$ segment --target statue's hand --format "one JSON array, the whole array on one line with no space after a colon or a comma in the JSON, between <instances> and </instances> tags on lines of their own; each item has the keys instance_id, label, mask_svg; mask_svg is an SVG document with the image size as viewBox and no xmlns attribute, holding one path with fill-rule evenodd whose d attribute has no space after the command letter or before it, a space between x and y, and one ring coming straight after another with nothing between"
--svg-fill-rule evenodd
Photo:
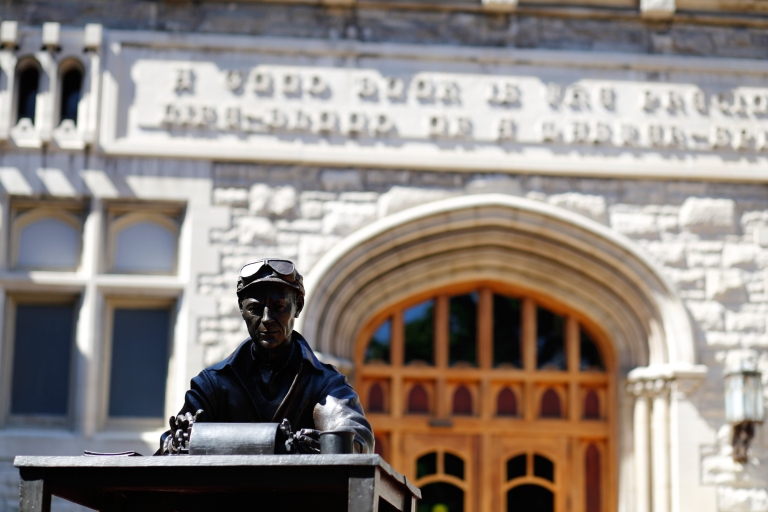
<instances>
[{"instance_id":1,"label":"statue's hand","mask_svg":"<svg viewBox=\"0 0 768 512\"><path fill-rule=\"evenodd\" d=\"M300 429L295 435L296 445L300 453L313 454L320 454L320 431L313 429Z\"/></svg>"},{"instance_id":2,"label":"statue's hand","mask_svg":"<svg viewBox=\"0 0 768 512\"><path fill-rule=\"evenodd\" d=\"M171 455L184 453L188 453L189 447L188 445L192 429L199 416L203 413L203 410L199 410L193 415L188 412L182 415L169 417L170 430L171 434L165 440L163 453Z\"/></svg>"}]
</instances>

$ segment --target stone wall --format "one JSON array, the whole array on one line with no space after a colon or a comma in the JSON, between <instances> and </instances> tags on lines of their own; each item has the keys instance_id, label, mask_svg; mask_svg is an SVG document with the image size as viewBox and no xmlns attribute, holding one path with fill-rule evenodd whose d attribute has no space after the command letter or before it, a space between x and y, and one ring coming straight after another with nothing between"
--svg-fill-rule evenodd
<instances>
[{"instance_id":1,"label":"stone wall","mask_svg":"<svg viewBox=\"0 0 768 512\"><path fill-rule=\"evenodd\" d=\"M328 39L347 39L426 44L452 44L506 47L694 55L760 59L768 57L768 28L674 23L649 23L642 21L635 10L616 10L613 17L598 19L579 17L536 16L525 14L490 14L475 12L400 9L346 8L252 2L164 2L141 0L69 0L64 11L58 2L47 0L31 0L22 2L4 2L0 8L0 18L36 26L49 21L56 21L68 26L82 26L87 23L100 23L109 28L128 30L157 30L179 32L221 33Z\"/></svg>"},{"instance_id":2,"label":"stone wall","mask_svg":"<svg viewBox=\"0 0 768 512\"><path fill-rule=\"evenodd\" d=\"M714 434L724 427L722 372L724 358L733 350L754 350L764 375L768 377L768 293L766 267L768 263L768 186L708 183L559 178L535 176L511 176L391 170L362 170L215 164L213 202L230 208L231 222L227 228L211 230L210 241L221 257L221 274L201 276L198 293L218 297L218 315L199 320L199 343L205 346L205 364L212 364L228 354L246 336L232 290L241 264L266 254L295 259L301 272L308 272L324 252L356 229L404 208L460 194L491 192L513 194L553 204L611 227L631 239L663 270L683 299L695 324L699 362L710 367L705 382L692 399ZM754 442L755 467L747 472L730 462L728 433L713 436L710 446L701 446L704 482L720 486L721 510L750 511L765 510L764 472L758 465L768 463L768 429L763 429Z\"/></svg>"}]
</instances>

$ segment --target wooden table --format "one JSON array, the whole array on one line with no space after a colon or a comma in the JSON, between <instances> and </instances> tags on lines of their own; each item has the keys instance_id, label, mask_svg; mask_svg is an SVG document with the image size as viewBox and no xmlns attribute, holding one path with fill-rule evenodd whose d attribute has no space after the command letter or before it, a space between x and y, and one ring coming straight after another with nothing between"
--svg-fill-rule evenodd
<instances>
[{"instance_id":1,"label":"wooden table","mask_svg":"<svg viewBox=\"0 0 768 512\"><path fill-rule=\"evenodd\" d=\"M391 511L416 512L416 500L421 498L420 490L377 455L302 455L200 456L181 455L158 457L58 457L20 456L15 458L14 465L20 469L20 512L49 512L52 494L99 511L210 511L256 509L260 511L312 511L387 512Z\"/></svg>"}]
</instances>

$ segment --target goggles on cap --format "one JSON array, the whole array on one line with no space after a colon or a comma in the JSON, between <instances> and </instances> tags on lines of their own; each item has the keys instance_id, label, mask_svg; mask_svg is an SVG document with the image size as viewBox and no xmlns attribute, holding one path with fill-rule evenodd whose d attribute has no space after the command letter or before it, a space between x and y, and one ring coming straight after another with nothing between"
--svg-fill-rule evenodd
<instances>
[{"instance_id":1,"label":"goggles on cap","mask_svg":"<svg viewBox=\"0 0 768 512\"><path fill-rule=\"evenodd\" d=\"M273 271L284 280L290 283L296 283L298 274L292 261L281 259L268 259L264 258L244 265L240 270L239 276L245 286L254 281L262 268L267 267Z\"/></svg>"}]
</instances>

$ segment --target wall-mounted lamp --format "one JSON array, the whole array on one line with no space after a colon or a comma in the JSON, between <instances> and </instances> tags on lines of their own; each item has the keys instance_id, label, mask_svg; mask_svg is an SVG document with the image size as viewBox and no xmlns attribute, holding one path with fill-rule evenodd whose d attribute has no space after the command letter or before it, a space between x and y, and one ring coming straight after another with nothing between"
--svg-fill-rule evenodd
<instances>
[{"instance_id":1,"label":"wall-mounted lamp","mask_svg":"<svg viewBox=\"0 0 768 512\"><path fill-rule=\"evenodd\" d=\"M732 427L733 460L744 464L748 461L747 452L751 441L754 435L755 424L761 424L764 419L763 389L761 375L753 361L743 359L726 371L725 378L725 407L726 419Z\"/></svg>"}]
</instances>

